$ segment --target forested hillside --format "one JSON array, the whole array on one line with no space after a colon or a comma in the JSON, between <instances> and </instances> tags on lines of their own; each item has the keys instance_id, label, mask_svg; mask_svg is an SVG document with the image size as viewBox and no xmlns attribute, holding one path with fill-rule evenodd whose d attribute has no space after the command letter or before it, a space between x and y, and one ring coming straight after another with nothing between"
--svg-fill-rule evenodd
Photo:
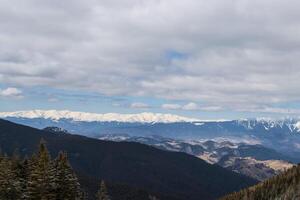
<instances>
[{"instance_id":1,"label":"forested hillside","mask_svg":"<svg viewBox=\"0 0 300 200\"><path fill-rule=\"evenodd\" d=\"M50 155L54 158L62 150L66 151L70 162L78 177L81 184L82 188L88 191L92 200L98 188L100 180L105 180L107 184L109 192L115 193L119 192L125 194L123 187L115 187L118 185L125 185L127 191L131 190L132 193L138 194L142 191L146 191L150 194L156 195L161 199L183 199L198 200L200 196L204 200L208 200L215 199L229 193L256 184L255 180L227 170L215 165L211 165L202 160L190 155L183 153L170 152L161 150L141 144L130 142L117 142L102 141L81 136L62 133L52 133L12 123L4 120L0 120L0 144L2 151L11 156L17 148L22 157L26 155L30 156L37 151L37 145L42 137L46 140Z\"/></svg>"},{"instance_id":2,"label":"forested hillside","mask_svg":"<svg viewBox=\"0 0 300 200\"><path fill-rule=\"evenodd\" d=\"M84 199L84 192L81 190L79 182L68 161L66 153L60 152L56 159L52 160L48 152L44 143L41 143L38 152L29 158L22 159L15 153L11 158L6 155L0 155L0 200L10 200L29 199L27 200L42 199L52 200L59 199L66 199L71 200L80 199Z\"/></svg>"},{"instance_id":3,"label":"forested hillside","mask_svg":"<svg viewBox=\"0 0 300 200\"><path fill-rule=\"evenodd\" d=\"M243 190L239 192L231 194L219 200L295 200L300 199L300 165L297 165L283 173L265 181L259 184Z\"/></svg>"}]
</instances>

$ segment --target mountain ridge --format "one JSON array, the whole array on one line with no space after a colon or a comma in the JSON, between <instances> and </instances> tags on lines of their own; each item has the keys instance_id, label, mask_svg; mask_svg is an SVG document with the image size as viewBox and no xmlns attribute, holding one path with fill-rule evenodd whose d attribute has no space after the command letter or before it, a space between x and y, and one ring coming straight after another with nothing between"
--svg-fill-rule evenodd
<instances>
[{"instance_id":1,"label":"mountain ridge","mask_svg":"<svg viewBox=\"0 0 300 200\"><path fill-rule=\"evenodd\" d=\"M97 137L102 140L121 142L121 141L126 141L137 142L155 147L160 149L177 152L184 152L186 153L202 159L211 164L217 164L225 168L245 175L261 181L271 177L295 165L289 161L294 160L285 155L279 153L272 149L269 149L260 145L253 145L241 143L235 143L228 141L214 141L210 140L204 141L197 141L181 140L169 138L165 138L161 136L153 136L145 137L131 136L124 134L116 135L118 134L108 134Z\"/></svg>"},{"instance_id":2,"label":"mountain ridge","mask_svg":"<svg viewBox=\"0 0 300 200\"><path fill-rule=\"evenodd\" d=\"M163 123L186 122L190 122L199 121L198 119L185 117L177 115L157 113L145 112L137 114L130 114L108 113L102 114L83 112L78 112L66 110L32 110L28 111L4 112L0 112L0 117L5 118L9 117L13 117L30 118L30 119L37 118L42 118L55 120L66 119L71 119L75 121L82 121L93 122L91 121L100 122L130 122L153 123L157 123L161 122Z\"/></svg>"},{"instance_id":3,"label":"mountain ridge","mask_svg":"<svg viewBox=\"0 0 300 200\"><path fill-rule=\"evenodd\" d=\"M251 129L253 125L258 124L263 124L265 129L268 130L277 126L282 128L284 124L288 125L291 131L296 130L300 133L300 117L289 118L291 117L277 119L267 118L260 117L260 118L229 119L224 119L206 120L194 118L171 114L145 112L133 114L109 113L96 113L84 112L65 110L30 110L26 111L0 112L0 118L8 118L12 117L21 118L26 118L30 119L41 118L55 120L68 119L76 121L89 122L109 122L148 123L168 123L185 122L192 123L199 126L203 125L204 123L215 122L235 122L246 127L246 128Z\"/></svg>"},{"instance_id":4,"label":"mountain ridge","mask_svg":"<svg viewBox=\"0 0 300 200\"><path fill-rule=\"evenodd\" d=\"M45 111L38 112L4 113L0 113L1 118L20 124L22 124L40 129L51 126L60 127L67 130L73 134L79 134L94 138L103 134L128 134L134 136L141 136L158 135L166 137L182 139L223 139L231 141L237 141L249 143L261 144L267 147L275 149L280 152L288 154L292 157L299 158L300 146L300 118L273 119L265 118L236 120L194 121L189 118L174 117L174 115L149 113L128 115L112 114L94 114L75 112L75 116L73 116L74 112L64 111L54 111L49 113Z\"/></svg>"},{"instance_id":5,"label":"mountain ridge","mask_svg":"<svg viewBox=\"0 0 300 200\"><path fill-rule=\"evenodd\" d=\"M259 200L298 200L300 197L300 192L299 188L300 184L300 165L297 165L280 174L249 188L227 195L219 200Z\"/></svg>"},{"instance_id":6,"label":"mountain ridge","mask_svg":"<svg viewBox=\"0 0 300 200\"><path fill-rule=\"evenodd\" d=\"M252 185L257 182L253 179L230 171L222 168L216 165L211 165L200 159L187 154L160 150L156 148L133 142L117 142L103 141L83 136L71 134L64 134L49 132L14 123L0 119L0 144L2 151L10 155L18 149L21 155L30 155L34 152L39 141L43 138L46 142L51 155L55 155L62 150L67 151L69 160L76 172L78 171L87 176L93 177L99 180L103 179L109 182L125 183L133 187L138 187L142 189L148 189L151 193L168 195L172 194L180 199L185 199L198 200L200 195L203 200L211 200L233 191ZM232 180L230 184L226 183L228 180ZM97 189L97 184L92 186Z\"/></svg>"}]
</instances>

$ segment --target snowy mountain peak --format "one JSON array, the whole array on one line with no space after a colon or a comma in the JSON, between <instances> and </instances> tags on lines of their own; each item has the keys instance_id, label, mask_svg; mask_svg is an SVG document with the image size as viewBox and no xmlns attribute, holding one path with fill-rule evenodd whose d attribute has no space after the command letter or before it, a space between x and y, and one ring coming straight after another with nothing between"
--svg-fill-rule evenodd
<instances>
[{"instance_id":1,"label":"snowy mountain peak","mask_svg":"<svg viewBox=\"0 0 300 200\"><path fill-rule=\"evenodd\" d=\"M4 112L0 113L0 118L16 117L19 118L28 118L32 119L37 118L41 118L55 120L66 119L70 119L76 121L83 121L90 122L94 121L103 122L128 122L132 123L136 122L145 123L166 123L185 122L189 122L200 121L196 119L175 115L170 114L152 113L147 113L147 112L136 114L126 114L110 113L102 114L92 113L80 112L76 112L65 110L33 110L31 111Z\"/></svg>"},{"instance_id":2,"label":"snowy mountain peak","mask_svg":"<svg viewBox=\"0 0 300 200\"><path fill-rule=\"evenodd\" d=\"M243 126L247 129L250 130L254 129L259 126L264 128L267 132L268 131L272 129L281 128L279 129L287 128L291 131L289 132L300 132L300 119L298 118L286 118L280 119L262 118L258 118L256 119L245 119L237 120L237 122L238 124Z\"/></svg>"}]
</instances>

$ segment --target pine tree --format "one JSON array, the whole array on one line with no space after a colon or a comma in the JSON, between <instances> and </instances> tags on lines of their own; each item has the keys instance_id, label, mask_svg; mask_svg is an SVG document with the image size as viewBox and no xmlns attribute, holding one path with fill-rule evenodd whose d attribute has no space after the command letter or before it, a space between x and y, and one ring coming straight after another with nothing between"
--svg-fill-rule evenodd
<instances>
[{"instance_id":1,"label":"pine tree","mask_svg":"<svg viewBox=\"0 0 300 200\"><path fill-rule=\"evenodd\" d=\"M271 178L270 179L244 190L230 194L220 199L223 200L261 200L293 200L300 199L300 165L293 167L286 171L281 174Z\"/></svg>"},{"instance_id":2,"label":"pine tree","mask_svg":"<svg viewBox=\"0 0 300 200\"><path fill-rule=\"evenodd\" d=\"M55 198L54 190L55 190L54 176L55 174L54 168L49 154L44 141L41 141L39 148L39 151L37 155L32 157L29 167L30 167L30 172L28 184L28 198L31 200L54 200Z\"/></svg>"},{"instance_id":3,"label":"pine tree","mask_svg":"<svg viewBox=\"0 0 300 200\"><path fill-rule=\"evenodd\" d=\"M27 187L29 175L28 162L26 158L23 162L20 158L19 154L15 151L11 159L10 158L12 165L12 170L14 174L16 187L18 192L18 195L19 199L26 199L26 197L25 195L27 191Z\"/></svg>"},{"instance_id":4,"label":"pine tree","mask_svg":"<svg viewBox=\"0 0 300 200\"><path fill-rule=\"evenodd\" d=\"M7 200L11 200L20 199L21 192L20 188L20 184L13 167L12 162L7 156L5 156L1 158L0 165L0 199Z\"/></svg>"},{"instance_id":5,"label":"pine tree","mask_svg":"<svg viewBox=\"0 0 300 200\"><path fill-rule=\"evenodd\" d=\"M55 161L52 161L43 140L40 144L38 153L33 155L30 159L25 158L23 162L15 152L12 157L4 156L0 155L0 200L82 200L86 199L82 192L77 178L68 161L66 153L60 153Z\"/></svg>"},{"instance_id":6,"label":"pine tree","mask_svg":"<svg viewBox=\"0 0 300 200\"><path fill-rule=\"evenodd\" d=\"M110 198L108 194L106 186L104 181L102 180L100 185L100 189L98 191L96 196L97 198L97 200L110 200Z\"/></svg>"},{"instance_id":7,"label":"pine tree","mask_svg":"<svg viewBox=\"0 0 300 200\"><path fill-rule=\"evenodd\" d=\"M30 175L29 168L29 162L27 158L26 157L18 167L18 172L17 170L18 176L20 183L21 199L24 200L28 199L27 193L27 189L29 178L29 173Z\"/></svg>"},{"instance_id":8,"label":"pine tree","mask_svg":"<svg viewBox=\"0 0 300 200\"><path fill-rule=\"evenodd\" d=\"M65 153L60 152L57 159L55 161L55 165L54 163L55 169L55 184L56 190L55 188L56 199L73 200L81 198L81 194L80 185L77 178L70 165L67 159L67 154Z\"/></svg>"}]
</instances>

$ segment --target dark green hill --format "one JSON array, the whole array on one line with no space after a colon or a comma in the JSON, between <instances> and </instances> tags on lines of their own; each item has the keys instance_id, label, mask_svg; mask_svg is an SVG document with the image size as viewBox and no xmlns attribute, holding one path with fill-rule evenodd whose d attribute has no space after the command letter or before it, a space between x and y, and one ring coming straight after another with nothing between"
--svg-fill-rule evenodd
<instances>
[{"instance_id":1,"label":"dark green hill","mask_svg":"<svg viewBox=\"0 0 300 200\"><path fill-rule=\"evenodd\" d=\"M36 151L39 142L41 138L45 138L49 150L52 155L56 155L61 150L67 151L69 159L75 170L79 173L81 177L89 177L93 180L98 180L103 179L112 183L126 184L130 187L144 189L150 192L174 196L183 199L197 200L202 199L215 199L223 195L246 187L255 184L255 181L247 177L234 173L215 165L211 165L195 157L183 153L179 153L164 151L141 144L128 142L120 142L120 143L98 140L76 135L52 133L12 123L4 120L0 120L0 145L3 152L12 154L17 148L22 155L29 155ZM96 188L95 182L85 180L82 185L91 188Z\"/></svg>"},{"instance_id":2,"label":"dark green hill","mask_svg":"<svg viewBox=\"0 0 300 200\"><path fill-rule=\"evenodd\" d=\"M263 200L296 200L300 199L300 165L299 165L292 168L281 174L271 178L261 183L236 193L231 194L220 199L221 200L258 200L256 199Z\"/></svg>"}]
</instances>

